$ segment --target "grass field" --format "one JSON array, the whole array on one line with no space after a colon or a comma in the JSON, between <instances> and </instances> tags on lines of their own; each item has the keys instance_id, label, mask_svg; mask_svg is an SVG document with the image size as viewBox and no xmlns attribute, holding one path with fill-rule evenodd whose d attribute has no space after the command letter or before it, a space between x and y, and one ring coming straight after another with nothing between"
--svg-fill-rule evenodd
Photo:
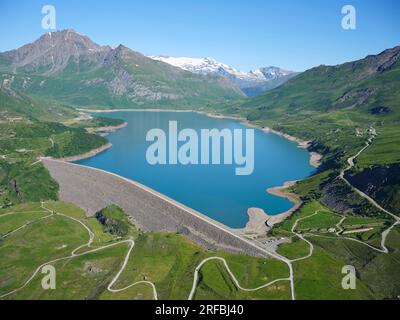
<instances>
[{"instance_id":1,"label":"grass field","mask_svg":"<svg viewBox=\"0 0 400 320\"><path fill-rule=\"evenodd\" d=\"M373 298L373 295L363 282L358 279L357 283L356 290L344 290L341 285L342 279L344 275L341 273L342 267L346 265L347 263L332 254L329 251L316 247L313 254L309 259L302 260L294 263L294 267L295 285L298 299L304 300L327 299L369 299Z\"/></svg>"},{"instance_id":2,"label":"grass field","mask_svg":"<svg viewBox=\"0 0 400 320\"><path fill-rule=\"evenodd\" d=\"M277 236L290 236L290 230L297 219L301 219L297 225L296 232L305 231L304 236L314 244L314 250L313 255L306 259L294 262L296 295L300 299L375 299L392 298L399 294L399 274L391 269L399 265L400 236L398 226L388 236L387 245L390 249L388 254L380 253L366 246L367 243L381 249L382 232L393 223L393 219L389 218L353 216L346 216L340 227L344 230L360 229L368 226L374 229L370 231L344 235L362 241L364 244L342 238L342 233L337 236L336 233L326 233L327 228L334 227L343 217L326 210L312 216L315 211L323 208L318 202L314 201L308 203L287 220L273 228L272 233ZM299 240L292 243L280 245L277 252L290 259L305 257L308 253L308 245L303 241ZM341 285L341 268L345 265L354 265L357 272L357 290L342 290ZM336 226L335 231L341 231Z\"/></svg>"},{"instance_id":3,"label":"grass field","mask_svg":"<svg viewBox=\"0 0 400 320\"><path fill-rule=\"evenodd\" d=\"M310 249L308 244L307 243L296 236L295 236L291 238L291 242L282 244L277 248L277 252L281 255L290 259L295 259L299 258L304 257L309 254Z\"/></svg>"},{"instance_id":4,"label":"grass field","mask_svg":"<svg viewBox=\"0 0 400 320\"><path fill-rule=\"evenodd\" d=\"M320 249L348 264L353 265L357 271L357 277L371 293L373 299L397 299L399 294L400 282L400 277L397 271L399 266L400 256L400 230L397 226L388 236L387 245L391 253L387 254L379 253L357 242L335 238L310 238Z\"/></svg>"},{"instance_id":5,"label":"grass field","mask_svg":"<svg viewBox=\"0 0 400 320\"><path fill-rule=\"evenodd\" d=\"M195 295L195 299L225 299L227 298L231 300L242 299L290 299L289 281L280 281L268 287L252 292L245 292L237 288L221 262L215 262L213 261L208 264L204 265L201 271L200 277L201 277L198 288ZM267 283L269 277L264 276L263 278ZM227 291L230 294L227 296Z\"/></svg>"},{"instance_id":6,"label":"grass field","mask_svg":"<svg viewBox=\"0 0 400 320\"><path fill-rule=\"evenodd\" d=\"M82 210L72 205L60 202L49 201L45 205L53 215L29 225L2 240L0 244L0 295L22 286L25 282L42 263L61 257L66 257L75 249L88 241L88 234L80 224L61 215L59 213L78 219L88 225L96 236L91 248L98 248L104 244L116 243L116 245L100 251L65 259L52 263L57 271L57 290L43 290L41 286L41 276L40 271L28 285L21 290L7 297L7 299L148 299L152 297L150 285L140 284L120 293L107 292L106 288L119 269L128 251L127 243L117 244L122 240L105 232L101 224L94 218L86 218ZM242 286L253 288L275 279L289 276L287 266L279 261L205 250L179 234L163 233L139 233L134 226L130 224L131 231L127 237L135 239L135 246L129 259L128 264L113 288L122 288L137 281L146 280L151 281L155 284L159 298L168 299L187 299L192 286L194 269L199 262L205 258L212 256L224 257ZM256 292L246 293L238 289L230 279L230 285L226 287L227 273L218 262L210 261L201 270L201 277L195 298L203 297L205 288L212 282L216 296L222 299L235 298L278 299L290 297L288 283L282 282ZM7 230L17 228L30 219L51 214L47 211L37 212L27 212L31 209L39 210L37 205L25 205L18 208L18 212L10 209L1 211L0 219L7 219ZM129 224L129 220L114 205L104 210L115 219L122 219ZM77 253L83 253L89 249L81 248Z\"/></svg>"},{"instance_id":7,"label":"grass field","mask_svg":"<svg viewBox=\"0 0 400 320\"><path fill-rule=\"evenodd\" d=\"M84 129L80 128L70 128L58 123L48 122L40 122L36 120L25 119L17 122L4 121L0 121L0 207L4 207L19 203L39 201L43 199L57 200L58 185L50 176L48 172L41 164L36 161L38 157L43 156L64 157L84 153L101 146L108 142L105 138L86 133Z\"/></svg>"},{"instance_id":8,"label":"grass field","mask_svg":"<svg viewBox=\"0 0 400 320\"><path fill-rule=\"evenodd\" d=\"M341 218L340 216L336 215L331 212L327 211L320 211L319 213L309 218L300 221L298 222L296 230L301 232L313 230L318 231L326 231L330 228L335 228L336 224L340 222Z\"/></svg>"},{"instance_id":9,"label":"grass field","mask_svg":"<svg viewBox=\"0 0 400 320\"><path fill-rule=\"evenodd\" d=\"M395 163L400 163L400 131L397 124L392 126L378 127L377 130L377 135L376 139L372 145L363 153L362 153L358 159L357 164L360 168L364 168L371 164L379 165L383 165Z\"/></svg>"},{"instance_id":10,"label":"grass field","mask_svg":"<svg viewBox=\"0 0 400 320\"><path fill-rule=\"evenodd\" d=\"M67 255L71 250L87 240L88 237L85 231L77 224L65 218L55 216L43 220L38 223L32 224L21 230L11 236L6 238L1 242L0 251L0 276L1 282L0 295L20 286L26 281L39 265L47 261Z\"/></svg>"},{"instance_id":11,"label":"grass field","mask_svg":"<svg viewBox=\"0 0 400 320\"><path fill-rule=\"evenodd\" d=\"M121 238L109 233L97 219L85 217L83 210L72 205L56 201L48 201L45 205L51 212L45 211L36 202L0 210L0 222L3 232L9 232L32 220L44 218L26 226L0 241L0 295L22 286L40 265L55 258L68 257L74 249L86 243L89 239L87 231L77 222L60 215L59 213L78 219L87 225L94 234L93 247L102 250L53 262L57 274L57 290L43 290L41 286L42 273L38 273L26 287L4 298L11 299L152 299L153 293L150 284L142 283L118 293L108 292L107 287L120 268L129 248L128 243L119 241L130 238L134 238L135 244L125 269L115 283L112 289L120 289L139 281L151 281L155 285L159 299L187 299L192 287L194 272L197 265L207 257L223 257L243 288L255 288L276 279L288 278L288 267L280 261L227 253L207 251L179 234L158 232L144 233L137 230L119 208L111 206L103 210L108 216L128 224L130 231L126 237ZM306 236L314 245L313 255L305 260L293 262L296 299L363 299L393 297L398 291L400 278L393 269L398 263L400 238L399 227L388 237L389 254L380 254L364 245L334 236L324 237ZM250 292L240 290L229 275L221 261L211 260L203 265L199 272L199 281L194 295L194 299L290 299L289 281L280 281L268 287ZM278 225L274 233L290 235L294 241L279 246L278 253L292 259L306 256L309 252L309 246L290 232L293 222L302 217L307 217L323 207L317 202L312 202L302 207L293 217ZM354 265L357 270L357 290L342 290L342 267L347 264ZM337 215L323 212L317 220L317 215L301 220L304 224L310 219L308 227L320 229L318 223L325 228L336 221ZM348 226L364 223L382 223L380 219L349 217ZM77 253L85 253L90 248L82 247ZM382 267L384 275L377 270ZM105 245L115 245L101 249Z\"/></svg>"}]
</instances>

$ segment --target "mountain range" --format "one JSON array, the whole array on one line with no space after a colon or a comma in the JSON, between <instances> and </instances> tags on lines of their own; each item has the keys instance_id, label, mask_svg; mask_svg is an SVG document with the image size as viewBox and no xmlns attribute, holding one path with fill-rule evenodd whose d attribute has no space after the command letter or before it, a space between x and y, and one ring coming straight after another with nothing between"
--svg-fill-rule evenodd
<instances>
[{"instance_id":1,"label":"mountain range","mask_svg":"<svg viewBox=\"0 0 400 320\"><path fill-rule=\"evenodd\" d=\"M201 75L192 73L159 61L151 59L122 45L115 48L97 45L87 37L72 30L64 30L44 34L38 40L14 50L0 53L0 70L2 78L0 82L0 89L4 92L14 90L30 95L46 97L74 106L107 108L120 107L153 107L196 108L207 105L211 102L217 104L234 99L238 99L244 96L241 90L234 84L226 78L214 75Z\"/></svg>"},{"instance_id":2,"label":"mountain range","mask_svg":"<svg viewBox=\"0 0 400 320\"><path fill-rule=\"evenodd\" d=\"M355 61L333 66L322 65L306 71L276 88L268 91L237 106L232 106L224 112L232 113L247 117L248 121L263 127L267 126L310 142L309 149L323 155L323 163L316 175L304 182L298 184L297 190L304 198L317 198L334 211L358 214L368 214L369 210L364 201L338 178L340 169L347 165L349 158L359 153L369 138L374 140L357 158L355 166L348 174L348 178L364 192L375 199L379 203L393 212L400 212L400 178L399 174L400 149L400 45Z\"/></svg>"},{"instance_id":3,"label":"mountain range","mask_svg":"<svg viewBox=\"0 0 400 320\"><path fill-rule=\"evenodd\" d=\"M269 67L264 67L247 72L240 71L228 65L218 61L211 57L203 58L173 57L167 56L148 56L155 60L164 62L196 74L209 75L216 75L228 78L230 80L235 84L248 96L255 96L269 89L277 87L298 74L299 73L271 66Z\"/></svg>"},{"instance_id":4,"label":"mountain range","mask_svg":"<svg viewBox=\"0 0 400 320\"><path fill-rule=\"evenodd\" d=\"M306 71L279 87L264 93L245 103L242 107L253 109L251 117L259 119L272 119L274 114L280 117L289 117L293 115L297 118L303 114L309 115L310 112L318 112L319 114L346 111L358 112L365 115L394 115L400 111L399 103L400 99L399 85L400 59L400 46L385 50L377 55L370 55L362 59L334 66L321 65Z\"/></svg>"},{"instance_id":5,"label":"mountain range","mask_svg":"<svg viewBox=\"0 0 400 320\"><path fill-rule=\"evenodd\" d=\"M400 46L354 61L332 66L321 65L296 75L271 67L245 73L209 58L204 59L147 57L122 45L115 48L97 45L87 37L72 30L65 30L45 34L37 40L18 49L0 53L0 206L21 214L18 208L41 209L39 200L58 199L59 187L37 158L41 156L66 157L82 154L106 145L107 138L87 132L87 128L103 130L107 126L121 125L122 120L97 117L91 118L75 108L117 109L130 108L202 109L219 115L244 118L255 127L303 140L308 149L321 155L321 165L308 178L298 181L286 191L304 202L291 216L268 231L268 237L294 239L286 247L278 246L276 252L291 259L305 261L295 265L296 297L324 299L362 298L395 299L399 296L400 278L398 270L400 258L399 226L394 219L400 212ZM189 241L173 242L169 244L171 267L186 271L179 273L192 275L194 264L191 257L211 254L200 252L197 245L185 259L173 260L179 247L187 251ZM344 290L340 287L342 266L350 263L357 269L357 286L369 294L359 296L356 290ZM277 80L286 82L254 97L244 97L256 93L258 84ZM83 297L98 297L99 291L111 274L106 272L93 289L94 295L78 288ZM308 234L312 243L312 255L307 255L309 250L294 235ZM160 256L158 252L140 249L148 245L139 243L138 247L147 257ZM160 239L141 232L137 241ZM15 241L14 235L2 238L4 248L12 248L4 241ZM160 292L170 292L169 284L162 280ZM182 269L181 260L189 261L189 269ZM23 233L16 232L15 236L27 243ZM38 226L39 240L43 244L42 227ZM158 242L162 252L165 257L165 242ZM269 179L260 172L259 179ZM173 278L174 283L182 282L180 278ZM29 204L18 207L13 206L24 202ZM57 212L67 204L55 207ZM356 292L356 296L345 296L351 292ZM21 228L30 234L33 229ZM54 220L38 218L44 222ZM193 276L186 282L192 284ZM325 275L316 279L315 274ZM100 224L96 234L102 230Z\"/></svg>"}]
</instances>

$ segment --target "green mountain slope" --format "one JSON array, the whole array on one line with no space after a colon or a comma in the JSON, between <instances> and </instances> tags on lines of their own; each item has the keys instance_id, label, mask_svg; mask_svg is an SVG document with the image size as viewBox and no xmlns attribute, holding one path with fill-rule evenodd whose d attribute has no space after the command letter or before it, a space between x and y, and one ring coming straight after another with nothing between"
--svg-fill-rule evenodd
<instances>
[{"instance_id":1,"label":"green mountain slope","mask_svg":"<svg viewBox=\"0 0 400 320\"><path fill-rule=\"evenodd\" d=\"M369 56L364 59L335 66L320 66L304 72L277 88L261 95L249 101L243 106L259 108L259 114L254 116L261 119L276 115L290 117L290 115L320 112L332 112L340 110L353 110L362 111L367 114L376 113L372 108L387 105L398 112L400 95L398 88L400 60L400 46L386 50L378 55Z\"/></svg>"},{"instance_id":2,"label":"green mountain slope","mask_svg":"<svg viewBox=\"0 0 400 320\"><path fill-rule=\"evenodd\" d=\"M375 157L369 158L369 149L360 158L360 165L367 166L373 164L388 164L400 161L400 151L398 147L400 136L393 131L400 122L400 46L387 50L376 56L369 56L364 59L336 66L322 66L306 71L279 87L248 101L239 107L242 113L246 114L249 120L281 130L307 140L313 140L316 145L320 145L320 151L331 152L336 151L343 160L365 142L365 130L372 125L376 128L378 135L376 142L371 146L370 151L382 145L387 145L387 150L381 150L379 160Z\"/></svg>"},{"instance_id":3,"label":"green mountain slope","mask_svg":"<svg viewBox=\"0 0 400 320\"><path fill-rule=\"evenodd\" d=\"M62 121L77 116L78 112L74 109L65 105L59 103L55 101L40 97L31 98L11 88L3 87L0 84L0 121L6 121L11 118L17 117L22 117L26 119L33 119L47 121Z\"/></svg>"},{"instance_id":4,"label":"green mountain slope","mask_svg":"<svg viewBox=\"0 0 400 320\"><path fill-rule=\"evenodd\" d=\"M77 125L69 127L59 123L76 117L79 113L73 109L42 98L30 98L15 90L8 88L0 87L0 208L9 206L16 203L31 201L39 201L43 199L57 199L58 185L50 176L46 169L36 160L40 156L66 157L87 152L108 143L105 138L87 133L84 128ZM89 126L102 126L104 121L85 122Z\"/></svg>"},{"instance_id":5,"label":"green mountain slope","mask_svg":"<svg viewBox=\"0 0 400 320\"><path fill-rule=\"evenodd\" d=\"M169 107L180 108L198 108L211 103L216 104L242 97L242 92L228 80L217 76L205 76L197 75L149 58L121 45L114 49L110 47L97 45L87 37L70 30L65 30L46 34L34 42L18 49L6 52L0 54L0 69L3 79L9 87L16 89L28 95L48 97L74 106L85 107L122 108L148 107L165 108Z\"/></svg>"},{"instance_id":6,"label":"green mountain slope","mask_svg":"<svg viewBox=\"0 0 400 320\"><path fill-rule=\"evenodd\" d=\"M357 176L360 175L364 192L378 196L377 200L400 214L400 207L396 198L400 197L400 181L395 164L400 163L400 46L384 51L378 55L370 56L360 60L335 66L320 66L302 73L281 86L252 99L227 111L247 116L248 120L262 126L268 126L311 142L310 149L324 154L322 170L327 169L322 179L315 178L308 186L306 182L301 183L299 188L301 193L324 198L334 209L349 210L355 206L360 207L361 200L355 195L345 197L349 192L343 182L336 179L339 169L347 165L347 159L357 153L365 144L372 131L377 134L372 143L357 159L357 165L351 173L353 183L357 183ZM390 182L390 186L383 184L375 184L377 180L371 175L375 172L385 172L387 177L394 175ZM361 206L359 213L368 211ZM385 177L380 177L380 181L385 181ZM348 202L344 207L340 202ZM387 169L379 170L384 165ZM363 172L370 167L374 169Z\"/></svg>"}]
</instances>

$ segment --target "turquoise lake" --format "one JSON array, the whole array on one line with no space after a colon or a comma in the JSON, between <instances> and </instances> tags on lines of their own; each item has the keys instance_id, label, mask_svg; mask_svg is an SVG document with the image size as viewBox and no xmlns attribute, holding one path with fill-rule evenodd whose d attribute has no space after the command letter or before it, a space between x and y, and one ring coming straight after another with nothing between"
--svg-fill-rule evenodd
<instances>
[{"instance_id":1,"label":"turquoise lake","mask_svg":"<svg viewBox=\"0 0 400 320\"><path fill-rule=\"evenodd\" d=\"M202 129L249 129L235 120L211 118L200 114L188 112L138 112L123 112L101 113L101 117L119 118L128 122L128 126L109 135L108 138L113 145L110 149L91 158L86 159L76 162L80 164L105 170L139 182L152 188L228 226L235 228L240 228L245 226L248 220L247 209L251 207L261 208L271 216L287 210L291 207L292 203L285 199L271 195L265 191L270 187L282 185L286 181L301 179L310 175L316 170L309 163L309 154L305 149L299 148L297 144L282 137L255 129L254 136L254 170L252 174L247 176L239 176L235 175L236 164L228 165L150 165L146 160L146 150L152 143L146 141L146 133L153 128L159 128L168 133L169 121L178 121L178 131L187 128L195 129L198 133Z\"/></svg>"}]
</instances>

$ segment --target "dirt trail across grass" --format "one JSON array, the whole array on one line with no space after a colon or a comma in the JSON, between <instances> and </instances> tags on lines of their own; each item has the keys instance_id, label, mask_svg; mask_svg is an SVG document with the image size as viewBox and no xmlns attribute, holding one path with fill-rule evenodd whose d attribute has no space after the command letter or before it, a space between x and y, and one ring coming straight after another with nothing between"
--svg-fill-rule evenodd
<instances>
[{"instance_id":1,"label":"dirt trail across grass","mask_svg":"<svg viewBox=\"0 0 400 320\"><path fill-rule=\"evenodd\" d=\"M44 211L40 212L49 212L50 214L35 220L29 221L12 231L2 237L5 238L32 224L48 218L54 215L58 215L74 221L82 225L88 233L89 237L88 242L79 246L72 251L70 255L52 260L44 263L39 266L25 283L20 287L0 296L1 299L23 289L31 282L41 269L45 265L72 258L81 256L96 252L122 244L128 244L128 251L120 268L107 287L107 290L111 292L121 292L139 284L148 284L152 289L154 299L158 299L157 291L154 283L147 281L137 281L123 288L118 289L112 288L116 283L127 266L130 256L135 244L132 239L122 240L111 244L96 248L80 253L76 253L84 248L90 248L94 240L95 235L86 224L80 220L58 212L57 213L45 207L44 202L40 205ZM289 259L275 252L265 251L266 254L283 262L289 267L289 277L285 278L276 279L256 288L243 288L229 267L225 259L221 257L215 256L207 258L201 261L194 271L193 284L188 299L193 299L199 282L199 273L204 264L210 261L216 260L222 262L225 268L235 284L240 290L247 291L255 291L269 286L280 281L290 281L291 293L291 298L295 301L294 283L294 279L292 263L312 257L314 248L313 244L304 237L309 236L316 236L327 237L327 236L312 234L302 234L296 231L298 223L302 220L310 218L323 211L323 209L319 209L312 214L308 216L297 219L291 228L291 232L309 245L309 253L305 256L293 259ZM345 177L345 173L353 168L355 159L365 150L371 145L374 136L370 136L365 146L354 156L350 157L347 161L349 165L342 170L339 177L356 192L367 200L377 208L391 216L396 222L382 233L381 248L377 248L360 240L340 235L342 230L341 225L347 217L341 216L342 218L336 226L339 230L334 234L338 237L360 243L367 246L376 251L383 253L389 252L385 244L386 238L389 233L400 221L399 217L383 208L370 197L352 185ZM0 218L9 215L18 213L16 212L12 212L1 215Z\"/></svg>"},{"instance_id":2,"label":"dirt trail across grass","mask_svg":"<svg viewBox=\"0 0 400 320\"><path fill-rule=\"evenodd\" d=\"M387 237L390 232L396 225L400 224L400 217L389 211L381 207L376 201L360 190L351 184L345 177L345 173L350 170L354 167L356 158L371 145L375 135L370 135L364 147L355 155L348 158L348 166L341 171L339 177L349 186L356 192L361 196L369 201L373 205L390 216L396 220L389 228L382 232L381 245L380 249L360 240L350 237L343 236L341 233L344 230L341 226L344 221L345 221L346 217L339 214L335 214L341 217L341 219L336 225L337 230L334 234L339 238L357 242L368 247L373 250L378 252L387 254L389 251L385 244ZM306 259L312 256L314 248L313 244L305 238L307 236L329 238L334 238L331 236L327 236L315 234L313 233L301 234L295 231L299 221L310 218L326 210L320 209L308 216L297 219L291 228L291 232L309 245L309 252L306 256L290 260L290 262L294 262Z\"/></svg>"},{"instance_id":3,"label":"dirt trail across grass","mask_svg":"<svg viewBox=\"0 0 400 320\"><path fill-rule=\"evenodd\" d=\"M282 278L276 279L260 286L255 288L246 288L242 287L237 279L229 267L226 260L222 257L214 256L215 257L210 257L203 260L202 260L196 268L194 274L193 283L191 291L189 295L188 300L192 300L195 294L198 283L199 273L203 265L209 261L215 260L220 261L222 262L225 268L235 284L240 290L250 292L256 291L267 287L277 282L284 281L290 281L291 279L290 277L286 278Z\"/></svg>"},{"instance_id":4,"label":"dirt trail across grass","mask_svg":"<svg viewBox=\"0 0 400 320\"><path fill-rule=\"evenodd\" d=\"M341 234L344 230L341 226L347 217L337 214L337 215L341 217L341 219L335 226L339 230L335 232L336 237L352 241L357 242L370 248L371 249L380 253L385 253L385 254L389 253L389 251L385 245L385 243L387 236L392 229L398 224L398 220L386 230L382 232L381 244L381 248L378 248L367 243L361 240L355 238L344 236ZM324 238L328 238L332 239L334 237L330 236L320 235L312 233L308 233L304 235L306 236L319 237Z\"/></svg>"},{"instance_id":5,"label":"dirt trail across grass","mask_svg":"<svg viewBox=\"0 0 400 320\"><path fill-rule=\"evenodd\" d=\"M374 206L380 210L384 212L390 216L395 219L395 222L387 229L382 233L382 237L381 244L382 249L378 249L369 245L358 240L347 237L342 237L344 238L360 242L380 252L387 253L389 252L385 245L386 239L391 230L397 225L400 224L400 217L393 213L387 210L382 207L373 199L362 191L357 188L350 183L345 177L345 173L353 168L355 164L355 160L359 157L361 153L365 151L372 143L375 137L375 134L371 134L367 141L365 145L357 154L353 156L348 158L347 163L348 161L348 166L341 171L339 176L348 186L362 197L364 198Z\"/></svg>"},{"instance_id":6,"label":"dirt trail across grass","mask_svg":"<svg viewBox=\"0 0 400 320\"><path fill-rule=\"evenodd\" d=\"M273 258L285 263L289 270L290 277L291 299L295 299L293 276L293 268L289 260L273 251L239 235L235 231L200 213L152 189L134 181L103 170L98 169L47 158L42 158L43 163L60 185L60 198L65 201L73 203L82 208L95 212L111 203L115 203L134 218L135 224L145 231L165 231L181 233L208 249L215 250L220 249L231 252Z\"/></svg>"},{"instance_id":7,"label":"dirt trail across grass","mask_svg":"<svg viewBox=\"0 0 400 320\"><path fill-rule=\"evenodd\" d=\"M122 264L119 270L107 287L108 292L116 293L124 291L138 284L147 284L152 287L153 299L157 300L158 296L155 284L149 281L138 281L119 289L112 288L120 277L127 265L132 251L134 247L135 243L132 239L118 241L114 243L89 250L81 253L76 253L83 248L90 248L95 238L94 234L87 225L80 220L60 212L56 212L46 207L42 201L41 206L44 210L35 212L49 212L49 215L28 222L7 234L6 237L26 227L31 224L53 216L61 216L79 223L88 233L89 237L87 243L80 245L72 251L70 255L45 262L38 267L23 285L15 289L0 296L1 299L18 292L26 287L35 277L42 268L46 265L55 263L64 260L82 256L92 253L97 252L122 244L127 244L129 247ZM266 287L280 281L293 281L292 274L287 278L276 279L259 287L252 289L243 288L229 267L225 259L221 257L210 257L203 260L196 268L194 274L193 286L188 299L191 300L195 293L198 283L198 275L199 271L204 264L209 261L214 260L222 261L227 271L235 284L240 290L247 291L255 291ZM11 212L0 216L1 217L19 213L17 212Z\"/></svg>"},{"instance_id":8,"label":"dirt trail across grass","mask_svg":"<svg viewBox=\"0 0 400 320\"><path fill-rule=\"evenodd\" d=\"M154 284L149 281L139 281L135 282L124 288L120 289L112 289L112 287L117 281L124 270L126 266L130 256L132 250L135 244L133 240L131 239L119 241L111 244L95 248L91 250L80 253L75 253L85 247L90 248L94 240L94 233L83 222L78 219L72 217L58 212L57 213L45 207L42 201L41 207L46 211L50 213L48 216L40 218L34 221L35 222L42 219L57 215L70 219L82 225L86 230L88 232L89 238L88 242L84 244L79 246L72 251L70 255L48 261L40 265L22 286L0 296L0 299L4 298L21 290L25 288L34 278L42 268L46 265L55 263L64 260L76 257L87 255L91 253L97 252L122 244L128 244L129 248L127 254L121 267L116 275L111 281L107 288L108 291L113 292L120 292L132 287L135 285L142 283L147 283L152 287L153 291L153 297L156 301L158 299ZM34 222L29 222L8 234L13 233L27 226Z\"/></svg>"}]
</instances>

